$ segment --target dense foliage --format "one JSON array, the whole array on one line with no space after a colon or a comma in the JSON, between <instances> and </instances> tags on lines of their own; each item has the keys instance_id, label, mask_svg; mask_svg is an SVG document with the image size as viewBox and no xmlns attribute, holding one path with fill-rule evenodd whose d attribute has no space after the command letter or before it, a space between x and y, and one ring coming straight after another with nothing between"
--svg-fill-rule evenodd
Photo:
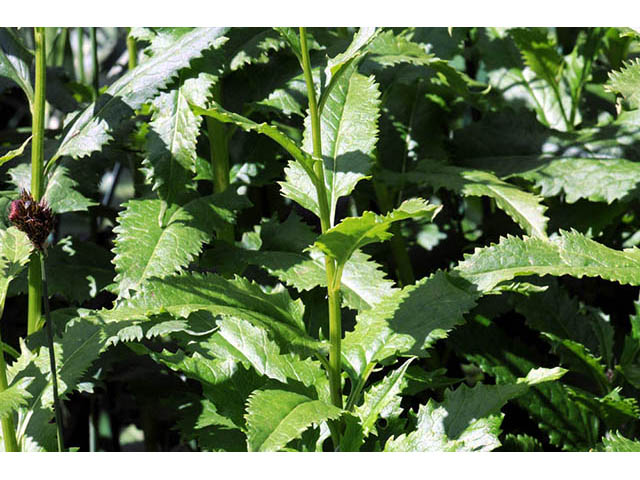
<instances>
[{"instance_id":1,"label":"dense foliage","mask_svg":"<svg viewBox=\"0 0 640 480\"><path fill-rule=\"evenodd\" d=\"M296 28L4 28L0 30L0 333L0 449L30 451L54 450L343 451L640 451L640 216L640 37L634 30L614 28L412 28L408 29ZM51 212L56 216L47 246L42 245Z\"/></svg>"}]
</instances>

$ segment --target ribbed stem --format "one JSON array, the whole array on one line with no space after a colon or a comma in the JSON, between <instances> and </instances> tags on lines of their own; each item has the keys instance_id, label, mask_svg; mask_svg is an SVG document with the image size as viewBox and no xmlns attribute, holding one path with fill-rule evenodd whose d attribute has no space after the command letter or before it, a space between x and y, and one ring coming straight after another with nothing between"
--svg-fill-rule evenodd
<instances>
[{"instance_id":1,"label":"ribbed stem","mask_svg":"<svg viewBox=\"0 0 640 480\"><path fill-rule=\"evenodd\" d=\"M226 128L223 123L211 117L206 117L206 121L208 136L210 147L210 156L213 174L213 181L214 193L221 193L226 191L229 186L230 167ZM233 225L229 224L225 224L219 231L219 238L229 243L233 243L235 236ZM222 88L221 81L218 81L213 88L213 99L217 104L222 104Z\"/></svg>"},{"instance_id":2,"label":"ribbed stem","mask_svg":"<svg viewBox=\"0 0 640 480\"><path fill-rule=\"evenodd\" d=\"M44 126L46 72L46 56L45 33L43 27L34 27L35 51L35 89L34 102L32 106L32 147L31 170L31 193L34 199L38 202L43 196ZM31 257L28 270L28 334L34 333L42 327L41 316L41 306L42 290L40 264L38 255L34 253Z\"/></svg>"},{"instance_id":3,"label":"ribbed stem","mask_svg":"<svg viewBox=\"0 0 640 480\"><path fill-rule=\"evenodd\" d=\"M300 26L300 39L302 58L302 66L307 89L312 132L313 154L314 163L313 167L317 180L316 185L322 232L326 232L332 224L325 183L322 155L321 130L308 48L306 34L306 28ZM341 341L342 331L341 327L340 292L340 280L334 260L325 255L325 265L327 277L329 318L330 351L329 360L329 378L331 401L337 407L342 408L341 355Z\"/></svg>"}]
</instances>

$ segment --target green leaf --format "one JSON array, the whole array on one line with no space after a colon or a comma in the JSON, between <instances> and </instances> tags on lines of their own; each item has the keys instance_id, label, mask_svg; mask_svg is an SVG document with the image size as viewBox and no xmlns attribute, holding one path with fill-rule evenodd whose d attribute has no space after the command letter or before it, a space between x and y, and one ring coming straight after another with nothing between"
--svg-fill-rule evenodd
<instances>
[{"instance_id":1,"label":"green leaf","mask_svg":"<svg viewBox=\"0 0 640 480\"><path fill-rule=\"evenodd\" d=\"M31 395L26 389L33 379L31 378L23 378L0 393L0 418L3 418L26 404Z\"/></svg>"},{"instance_id":2,"label":"green leaf","mask_svg":"<svg viewBox=\"0 0 640 480\"><path fill-rule=\"evenodd\" d=\"M257 123L243 116L227 111L215 102L211 101L208 110L192 103L191 106L195 115L202 115L211 117L223 123L229 123L234 124L246 131L254 131L269 137L285 149L296 161L292 163L297 166L304 173L306 181L312 185L315 174L313 173L311 157L298 147L295 142L280 130L272 125L265 123Z\"/></svg>"},{"instance_id":3,"label":"green leaf","mask_svg":"<svg viewBox=\"0 0 640 480\"><path fill-rule=\"evenodd\" d=\"M46 177L46 185L43 197L47 202L54 212L59 214L76 211L87 211L88 207L97 205L97 203L86 197L77 190L78 182L70 177L68 168L63 162L54 168L51 174ZM21 164L8 171L11 178L11 183L15 185L18 191L25 190L30 191L31 179L31 169L29 164Z\"/></svg>"},{"instance_id":4,"label":"green leaf","mask_svg":"<svg viewBox=\"0 0 640 480\"><path fill-rule=\"evenodd\" d=\"M335 259L338 266L344 265L356 250L372 243L379 242L389 239L393 235L387 231L393 222L413 218L425 218L430 222L439 211L441 207L433 205L428 205L426 201L417 198L404 201L398 208L385 215L378 215L372 212L365 212L359 217L349 217L324 233L317 239L312 248L317 249Z\"/></svg>"},{"instance_id":5,"label":"green leaf","mask_svg":"<svg viewBox=\"0 0 640 480\"><path fill-rule=\"evenodd\" d=\"M229 69L231 72L239 70L249 65L266 63L268 62L270 53L282 50L285 46L285 41L271 28L261 30L253 28L233 28L229 33L229 40L225 46L224 50L230 53Z\"/></svg>"},{"instance_id":6,"label":"green leaf","mask_svg":"<svg viewBox=\"0 0 640 480\"><path fill-rule=\"evenodd\" d=\"M573 400L560 382L548 382L537 385L533 385L521 396L513 401L527 413L543 432L547 433L551 444L564 450L582 451L594 447L598 427L593 423L594 413L589 408ZM528 345L498 328L476 318L454 332L449 343L459 355L480 367L482 371L495 377L496 385L515 384L518 378L535 368L541 363L547 361L547 356L540 356Z\"/></svg>"},{"instance_id":7,"label":"green leaf","mask_svg":"<svg viewBox=\"0 0 640 480\"><path fill-rule=\"evenodd\" d=\"M198 428L214 425L223 427L227 429L236 429L245 430L245 402L252 391L263 386L266 380L264 377L259 377L255 371L246 369L239 363L231 359L208 358L197 352L187 353L181 350L175 353L164 350L160 352L147 351L151 358L175 371L183 373L189 378L196 380L202 384L203 390L203 405L207 409L205 418L200 418Z\"/></svg>"},{"instance_id":8,"label":"green leaf","mask_svg":"<svg viewBox=\"0 0 640 480\"><path fill-rule=\"evenodd\" d=\"M628 439L618 432L613 432L609 431L602 440L603 448L604 452L640 452L640 441L636 441Z\"/></svg>"},{"instance_id":9,"label":"green leaf","mask_svg":"<svg viewBox=\"0 0 640 480\"><path fill-rule=\"evenodd\" d=\"M474 420L456 439L450 439L446 434L445 421L452 415L456 415L455 411L449 411L443 406L430 399L426 405L420 405L418 412L418 422L415 430L407 434L403 434L395 438L391 437L385 444L384 452L432 452L455 451L490 451L500 446L498 437L502 420L501 416L496 416Z\"/></svg>"},{"instance_id":10,"label":"green leaf","mask_svg":"<svg viewBox=\"0 0 640 480\"><path fill-rule=\"evenodd\" d=\"M599 397L575 387L566 386L567 390L571 398L577 402L586 406L611 429L619 428L640 418L640 410L636 398L626 398L620 395L620 386L614 389L606 395Z\"/></svg>"},{"instance_id":11,"label":"green leaf","mask_svg":"<svg viewBox=\"0 0 640 480\"><path fill-rule=\"evenodd\" d=\"M229 196L223 194L197 198L182 206L174 206L166 211L164 201L151 199L129 201L118 219L118 226L113 230L117 234L114 251L116 255L114 259L118 296L128 297L130 290L137 291L149 277L163 277L183 270L200 252L203 244L211 238L211 234L225 223L233 223L233 215L229 208L242 205ZM160 226L161 215L167 220Z\"/></svg>"},{"instance_id":12,"label":"green leaf","mask_svg":"<svg viewBox=\"0 0 640 480\"><path fill-rule=\"evenodd\" d=\"M375 37L380 31L374 27L362 27L356 33L349 47L343 52L331 58L327 61L327 65L325 69L325 73L328 95L332 89L331 82L334 78L338 78L342 72L345 72L348 66L354 62L363 52L365 48ZM322 98L318 104L324 105ZM335 79L333 84L336 84Z\"/></svg>"},{"instance_id":13,"label":"green leaf","mask_svg":"<svg viewBox=\"0 0 640 480\"><path fill-rule=\"evenodd\" d=\"M271 293L266 293L256 284L239 277L231 281L216 275L185 274L162 278L151 278L144 283L138 295L113 310L103 310L97 313L107 322L127 320L144 320L155 315L167 313L177 318L185 318L194 312L203 311L218 315L232 316L244 320L269 331L270 335L280 346L287 345L289 350L293 350L306 356L325 350L322 343L306 335L303 320L304 307L300 301L293 301L286 290L281 286L272 289Z\"/></svg>"},{"instance_id":14,"label":"green leaf","mask_svg":"<svg viewBox=\"0 0 640 480\"><path fill-rule=\"evenodd\" d=\"M303 251L313 243L317 236L308 225L300 221L299 217L293 211L283 223L273 220L265 221L260 227L260 250L250 250L232 247L225 243L216 248L209 250L203 255L202 266L213 267L220 265L232 255L234 266L242 261L263 268L287 285L302 291L307 291L319 286L326 287L327 278L323 253L315 251ZM385 278L386 274L381 267L362 251L355 251L344 267L340 287L344 306L360 311L370 308L395 290L393 281Z\"/></svg>"},{"instance_id":15,"label":"green leaf","mask_svg":"<svg viewBox=\"0 0 640 480\"><path fill-rule=\"evenodd\" d=\"M513 185L503 181L486 171L467 169L454 166L438 164L431 162L423 162L418 170L410 173L406 176L411 180L432 185L436 190L442 187L452 190L465 196L486 196L494 199L498 207L504 211L530 235L546 239L546 227L548 219L544 214L547 208L543 205L540 197L524 191Z\"/></svg>"},{"instance_id":16,"label":"green leaf","mask_svg":"<svg viewBox=\"0 0 640 480\"><path fill-rule=\"evenodd\" d=\"M393 31L389 30L377 35L369 44L366 49L367 55L367 61L371 60L384 67L390 67L402 63L408 63L414 65L428 65L432 63L440 61L434 54L428 52L424 45L409 40L404 34L396 35Z\"/></svg>"},{"instance_id":17,"label":"green leaf","mask_svg":"<svg viewBox=\"0 0 640 480\"><path fill-rule=\"evenodd\" d=\"M11 227L5 230L0 230L0 305L4 308L4 303L10 283L22 270L29 260L33 246L26 234L14 227Z\"/></svg>"},{"instance_id":18,"label":"green leaf","mask_svg":"<svg viewBox=\"0 0 640 480\"><path fill-rule=\"evenodd\" d=\"M31 77L31 66L33 62L33 54L26 48L22 44L20 40L10 28L2 28L0 31L0 77L7 78L17 84L24 92L30 104L32 104L34 95Z\"/></svg>"},{"instance_id":19,"label":"green leaf","mask_svg":"<svg viewBox=\"0 0 640 480\"><path fill-rule=\"evenodd\" d=\"M272 389L274 390L258 390L251 395L248 402L246 416L248 444L250 451L276 451L282 449L292 440L299 438L302 433L314 424L318 425L328 420L335 419L341 414L341 410L334 406L294 392Z\"/></svg>"},{"instance_id":20,"label":"green leaf","mask_svg":"<svg viewBox=\"0 0 640 480\"><path fill-rule=\"evenodd\" d=\"M369 362L379 362L396 354L425 355L424 351L439 339L445 338L451 329L465 321L463 315L473 308L478 297L469 284L440 271L384 298L374 308L361 312L356 318L355 330L346 333L342 345L342 353L343 359L351 375L360 378Z\"/></svg>"},{"instance_id":21,"label":"green leaf","mask_svg":"<svg viewBox=\"0 0 640 480\"><path fill-rule=\"evenodd\" d=\"M188 102L189 98L205 101L208 94L202 95L202 91L208 91L215 81L209 76L187 79L181 77L178 86L169 92L162 93L155 98L152 105L153 115L145 145L146 153L144 162L147 178L152 181L153 189L158 191L159 197L169 203L177 203L182 192L195 171L197 137L200 133L201 117L194 114Z\"/></svg>"},{"instance_id":22,"label":"green leaf","mask_svg":"<svg viewBox=\"0 0 640 480\"><path fill-rule=\"evenodd\" d=\"M636 58L624 64L623 70L609 72L609 81L605 88L609 91L621 94L629 103L632 108L640 108L640 60Z\"/></svg>"},{"instance_id":23,"label":"green leaf","mask_svg":"<svg viewBox=\"0 0 640 480\"><path fill-rule=\"evenodd\" d=\"M509 34L513 39L521 53L526 64L540 77L550 84L555 84L558 80L563 61L554 43L549 37L545 29L537 28L518 28L509 30Z\"/></svg>"},{"instance_id":24,"label":"green leaf","mask_svg":"<svg viewBox=\"0 0 640 480\"><path fill-rule=\"evenodd\" d=\"M485 451L493 449L501 445L497 437L502 416L499 411L506 402L523 394L533 385L558 379L567 371L559 368L531 370L525 378L518 379L516 383L503 385L490 385L478 384L473 388L463 385L455 390L446 390L444 401L439 405L431 400L425 405L420 406L418 414L418 424L415 431L389 440L385 447L385 451Z\"/></svg>"},{"instance_id":25,"label":"green leaf","mask_svg":"<svg viewBox=\"0 0 640 480\"><path fill-rule=\"evenodd\" d=\"M503 237L498 244L476 249L472 255L465 255L465 260L454 269L464 278L476 285L479 291L487 292L502 282L511 280L517 276L530 275L569 275L579 278L584 276L601 278L623 284L640 285L640 250L635 248L620 251L612 249L598 243L575 231L569 232L561 231L559 236L548 240L532 238Z\"/></svg>"},{"instance_id":26,"label":"green leaf","mask_svg":"<svg viewBox=\"0 0 640 480\"><path fill-rule=\"evenodd\" d=\"M380 92L373 77L367 77L356 72L356 63L351 63L339 77L321 112L320 124L325 183L332 226L335 219L335 210L338 198L349 195L359 181L367 177L371 168L371 157L376 144L378 131L377 122L379 116ZM302 205L318 214L319 210L312 182L290 168L286 172L286 181L280 183L283 195L297 201L301 191L308 198ZM303 149L310 154L313 152L310 116L306 116L303 140Z\"/></svg>"},{"instance_id":27,"label":"green leaf","mask_svg":"<svg viewBox=\"0 0 640 480\"><path fill-rule=\"evenodd\" d=\"M0 157L0 166L18 156L23 154L24 150L31 140L32 136L29 136L17 149L11 150L1 156Z\"/></svg>"},{"instance_id":28,"label":"green leaf","mask_svg":"<svg viewBox=\"0 0 640 480\"><path fill-rule=\"evenodd\" d=\"M405 374L410 364L413 359L408 359L403 365L392 372L379 382L367 390L364 394L364 399L363 404L355 408L355 413L360 419L364 437L368 436L370 433L377 434L375 425L378 419L388 417L393 413L398 413L402 412L400 405L402 399L400 394L406 384Z\"/></svg>"},{"instance_id":29,"label":"green leaf","mask_svg":"<svg viewBox=\"0 0 640 480\"><path fill-rule=\"evenodd\" d=\"M48 348L41 346L45 344L45 332L41 331L29 337L29 347L21 340L21 356L9 367L7 372L9 381L14 383L26 378L33 378L26 390L31 396L25 405L20 407L16 429L19 433L18 441L23 445L32 444L36 449L52 451L56 450L55 427L50 421L53 417L53 393ZM58 386L60 397L62 400L76 389L83 376L105 347L105 337L103 328L99 323L87 318L76 317L67 323L61 336L54 339L58 374Z\"/></svg>"},{"instance_id":30,"label":"green leaf","mask_svg":"<svg viewBox=\"0 0 640 480\"><path fill-rule=\"evenodd\" d=\"M100 149L103 145L111 140L109 131L115 128L126 118L133 115L133 112L155 96L180 70L189 66L190 61L202 55L204 51L210 48L219 48L227 39L223 36L227 30L226 28L196 28L182 35L155 55L113 83L97 101L78 114L64 130L57 149L49 162L53 162L60 157L65 156L80 158Z\"/></svg>"},{"instance_id":31,"label":"green leaf","mask_svg":"<svg viewBox=\"0 0 640 480\"><path fill-rule=\"evenodd\" d=\"M202 345L218 358L232 358L246 366L251 366L260 374L287 384L287 379L298 381L307 386L311 386L320 381L324 374L319 364L308 359L304 361L292 354L281 354L278 345L268 337L267 331L263 328L255 326L244 320L233 318L226 318L216 322L219 328L218 332Z\"/></svg>"},{"instance_id":32,"label":"green leaf","mask_svg":"<svg viewBox=\"0 0 640 480\"><path fill-rule=\"evenodd\" d=\"M94 298L112 282L114 277L113 266L111 262L112 256L108 250L88 241L80 241L71 237L64 237L56 245L49 247L45 259L48 276L48 295L60 295L75 304L79 304L89 299ZM10 295L27 294L27 276L25 270L12 285L9 291Z\"/></svg>"},{"instance_id":33,"label":"green leaf","mask_svg":"<svg viewBox=\"0 0 640 480\"><path fill-rule=\"evenodd\" d=\"M519 296L516 301L516 310L525 316L527 324L531 327L541 332L549 333L558 338L572 340L581 344L594 354L602 356L606 364L610 366L613 359L614 330L607 316L601 312L581 304L576 299L571 297L554 281L546 291L530 296Z\"/></svg>"},{"instance_id":34,"label":"green leaf","mask_svg":"<svg viewBox=\"0 0 640 480\"><path fill-rule=\"evenodd\" d=\"M616 200L626 200L630 197L636 195L635 189L640 180L640 166L637 162L621 158L579 158L567 157L545 158L536 156L516 158L509 157L501 159L500 174L508 178L520 178L533 182L535 188L540 189L540 195L544 197L551 197L564 193L564 198L567 203L573 203L580 199L585 199L596 202L606 202L610 204ZM513 164L514 170L509 171Z\"/></svg>"}]
</instances>

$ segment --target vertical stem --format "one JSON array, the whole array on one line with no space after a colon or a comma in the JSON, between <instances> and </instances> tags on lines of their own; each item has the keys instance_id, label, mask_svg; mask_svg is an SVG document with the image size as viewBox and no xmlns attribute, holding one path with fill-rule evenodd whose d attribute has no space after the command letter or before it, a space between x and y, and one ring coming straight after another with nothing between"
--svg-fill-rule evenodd
<instances>
[{"instance_id":1,"label":"vertical stem","mask_svg":"<svg viewBox=\"0 0 640 480\"><path fill-rule=\"evenodd\" d=\"M58 450L60 452L64 451L63 435L62 430L61 405L59 397L57 371L55 357L53 329L50 312L48 296L46 271L43 252L38 252L39 260L41 265L43 292L42 301L44 305L46 318L46 326L49 350L50 366L52 376L53 392L54 410L56 423L56 427Z\"/></svg>"},{"instance_id":2,"label":"vertical stem","mask_svg":"<svg viewBox=\"0 0 640 480\"><path fill-rule=\"evenodd\" d=\"M84 66L84 50L83 46L84 44L83 27L77 27L76 30L78 38L78 45L76 53L76 58L78 62L78 73L79 77L78 79L80 83L84 84L86 80Z\"/></svg>"},{"instance_id":3,"label":"vertical stem","mask_svg":"<svg viewBox=\"0 0 640 480\"><path fill-rule=\"evenodd\" d=\"M31 171L31 194L37 202L42 198L43 192L44 127L46 73L46 54L45 35L43 27L34 27L35 49L35 91L34 102L32 106L32 148ZM32 334L41 328L41 306L42 290L40 262L37 253L31 255L28 271L28 334Z\"/></svg>"},{"instance_id":4,"label":"vertical stem","mask_svg":"<svg viewBox=\"0 0 640 480\"><path fill-rule=\"evenodd\" d=\"M97 98L99 91L99 66L97 50L96 27L90 27L90 35L92 56L93 86L95 93L95 97Z\"/></svg>"},{"instance_id":5,"label":"vertical stem","mask_svg":"<svg viewBox=\"0 0 640 480\"><path fill-rule=\"evenodd\" d=\"M3 439L6 452L18 452L19 448L17 442L15 430L15 426L13 420L13 415L9 414L2 418L1 423ZM2 339L0 334L0 393L4 391L8 388L8 383L6 373L6 367L2 345ZM3 292L0 301L0 318L1 320L4 308L5 295Z\"/></svg>"},{"instance_id":6,"label":"vertical stem","mask_svg":"<svg viewBox=\"0 0 640 480\"><path fill-rule=\"evenodd\" d=\"M341 357L341 338L342 334L341 323L340 296L340 279L336 267L335 261L328 256L325 256L325 266L327 275L328 295L330 348L329 363L329 378L331 401L337 407L342 408ZM314 169L317 179L316 187L320 211L322 233L331 228L332 221L328 204L323 168L320 122L311 68L305 27L300 27L300 39L302 55L302 64L308 95L312 132L313 147Z\"/></svg>"},{"instance_id":7,"label":"vertical stem","mask_svg":"<svg viewBox=\"0 0 640 480\"><path fill-rule=\"evenodd\" d=\"M137 65L137 48L135 39L132 37L130 35L131 28L129 26L127 29L127 39L128 63L128 69L133 70Z\"/></svg>"},{"instance_id":8,"label":"vertical stem","mask_svg":"<svg viewBox=\"0 0 640 480\"><path fill-rule=\"evenodd\" d=\"M210 155L213 174L213 181L214 193L223 193L229 186L230 167L227 138L225 125L214 118L206 117L206 121L208 136L210 147ZM219 231L219 238L229 243L233 243L235 236L233 224L225 224L223 228ZM213 99L217 104L222 104L222 87L220 79L213 88Z\"/></svg>"}]
</instances>

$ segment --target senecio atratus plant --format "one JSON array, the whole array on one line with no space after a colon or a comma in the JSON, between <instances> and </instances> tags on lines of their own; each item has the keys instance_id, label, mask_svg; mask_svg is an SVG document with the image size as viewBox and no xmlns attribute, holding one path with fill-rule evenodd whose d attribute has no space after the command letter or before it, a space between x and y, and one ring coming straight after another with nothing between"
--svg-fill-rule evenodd
<instances>
[{"instance_id":1,"label":"senecio atratus plant","mask_svg":"<svg viewBox=\"0 0 640 480\"><path fill-rule=\"evenodd\" d=\"M0 388L1 448L6 451L109 450L293 451L640 451L640 301L637 287L640 283L640 36L631 29L599 28L130 28L0 28L0 269Z\"/></svg>"}]
</instances>

